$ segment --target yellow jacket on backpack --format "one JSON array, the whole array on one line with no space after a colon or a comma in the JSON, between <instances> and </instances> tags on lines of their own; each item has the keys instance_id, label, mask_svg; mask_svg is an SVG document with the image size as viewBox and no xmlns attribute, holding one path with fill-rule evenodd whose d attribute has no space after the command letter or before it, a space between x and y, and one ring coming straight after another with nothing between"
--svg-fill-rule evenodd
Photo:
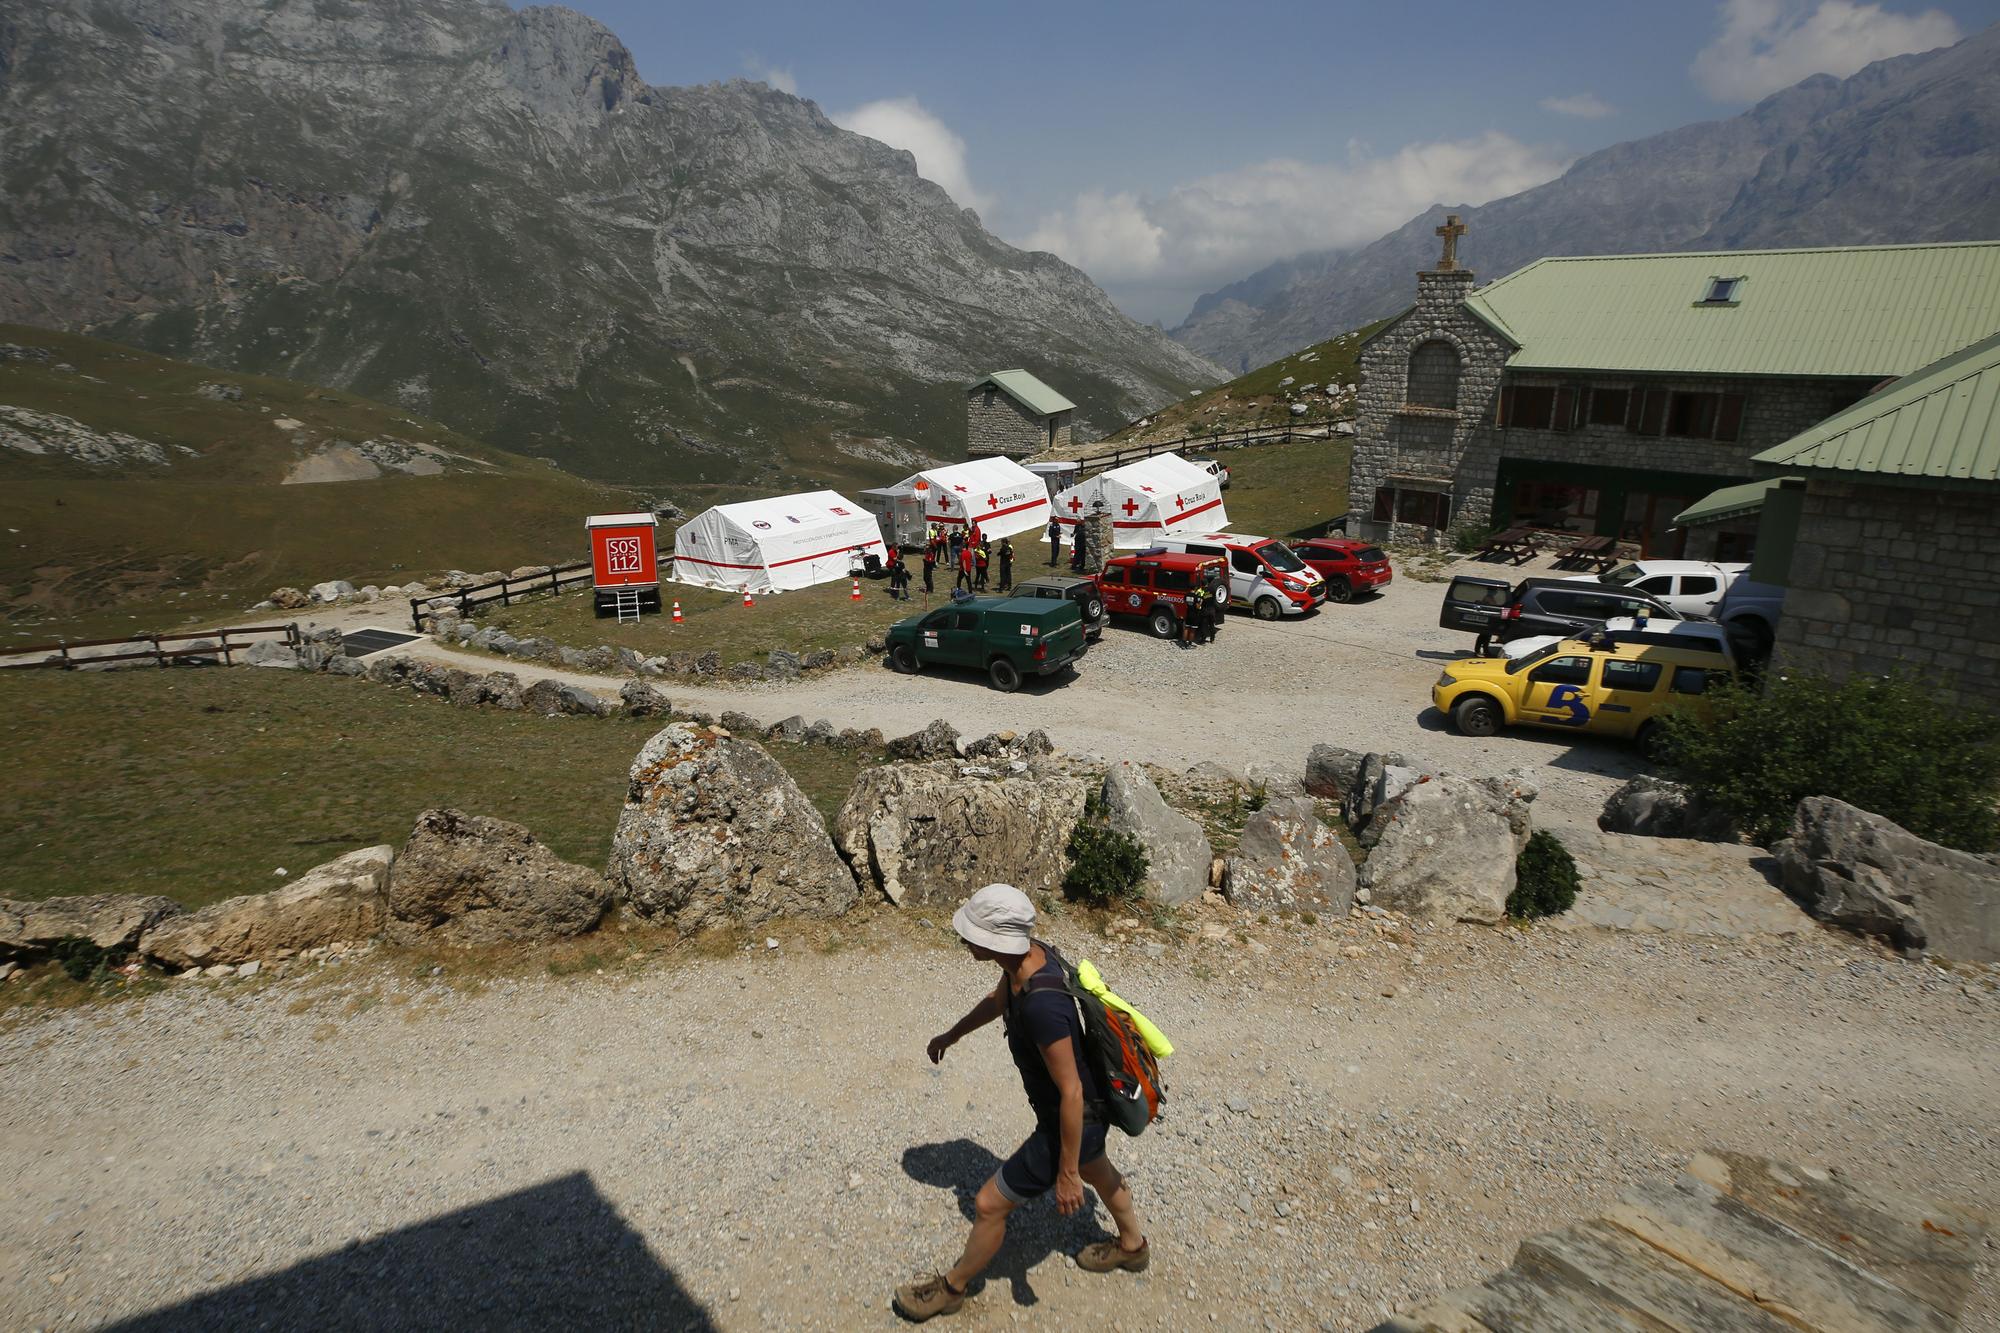
<instances>
[{"instance_id":1,"label":"yellow jacket on backpack","mask_svg":"<svg viewBox=\"0 0 2000 1333\"><path fill-rule=\"evenodd\" d=\"M1128 1015L1155 1059L1163 1059L1173 1054L1173 1047L1163 1033L1142 1014L1107 988L1099 972L1089 960L1083 959L1076 964L1076 975L1079 984L1106 1005Z\"/></svg>"}]
</instances>

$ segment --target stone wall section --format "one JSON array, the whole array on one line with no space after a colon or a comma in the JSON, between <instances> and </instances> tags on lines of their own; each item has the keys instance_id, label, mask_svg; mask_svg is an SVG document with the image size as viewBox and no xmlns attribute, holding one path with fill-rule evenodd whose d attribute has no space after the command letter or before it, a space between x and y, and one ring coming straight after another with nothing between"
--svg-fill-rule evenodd
<instances>
[{"instance_id":1,"label":"stone wall section","mask_svg":"<svg viewBox=\"0 0 2000 1333\"><path fill-rule=\"evenodd\" d=\"M1814 479L1808 481L1774 659L1777 668L1824 672L1837 677L1908 670L1927 678L1959 699L1990 704L2000 688L2000 492L1992 488L1953 490Z\"/></svg>"},{"instance_id":2,"label":"stone wall section","mask_svg":"<svg viewBox=\"0 0 2000 1333\"><path fill-rule=\"evenodd\" d=\"M1071 442L1071 412L1056 413L1052 418L1036 416L1005 392L989 387L972 390L967 396L968 453L972 456L1009 455L1019 457L1030 456L1051 448L1061 449ZM1051 440L1049 424L1053 420L1055 437Z\"/></svg>"}]
</instances>

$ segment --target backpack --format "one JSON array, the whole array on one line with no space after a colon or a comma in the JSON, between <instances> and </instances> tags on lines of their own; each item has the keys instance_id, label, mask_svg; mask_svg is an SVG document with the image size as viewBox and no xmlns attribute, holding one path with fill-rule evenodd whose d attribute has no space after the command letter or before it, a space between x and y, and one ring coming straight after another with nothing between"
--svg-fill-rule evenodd
<instances>
[{"instance_id":1,"label":"backpack","mask_svg":"<svg viewBox=\"0 0 2000 1333\"><path fill-rule=\"evenodd\" d=\"M1162 1115L1167 1091L1158 1061L1130 1016L1081 986L1076 968L1051 946L1043 944L1044 951L1055 960L1063 978L1060 982L1039 975L1029 981L1024 993L1040 990L1062 990L1078 1006L1084 1030L1083 1053L1107 1090L1107 1100L1090 1104L1104 1123L1135 1137Z\"/></svg>"}]
</instances>

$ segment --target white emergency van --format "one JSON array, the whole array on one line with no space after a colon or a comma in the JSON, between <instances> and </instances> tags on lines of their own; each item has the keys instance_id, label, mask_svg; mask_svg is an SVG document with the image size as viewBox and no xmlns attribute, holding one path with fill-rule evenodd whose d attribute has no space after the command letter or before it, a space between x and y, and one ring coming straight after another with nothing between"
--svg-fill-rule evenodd
<instances>
[{"instance_id":1,"label":"white emergency van","mask_svg":"<svg viewBox=\"0 0 2000 1333\"><path fill-rule=\"evenodd\" d=\"M1327 599L1326 582L1280 540L1238 533L1219 532L1163 538L1156 545L1163 550L1225 557L1229 564L1230 605L1249 609L1258 619L1269 620L1311 612Z\"/></svg>"}]
</instances>

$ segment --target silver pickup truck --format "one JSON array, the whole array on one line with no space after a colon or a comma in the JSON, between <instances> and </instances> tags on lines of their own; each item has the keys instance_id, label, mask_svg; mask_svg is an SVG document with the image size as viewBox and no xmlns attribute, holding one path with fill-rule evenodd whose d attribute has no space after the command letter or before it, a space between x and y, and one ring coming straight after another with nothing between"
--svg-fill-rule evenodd
<instances>
[{"instance_id":1,"label":"silver pickup truck","mask_svg":"<svg viewBox=\"0 0 2000 1333\"><path fill-rule=\"evenodd\" d=\"M1713 617L1729 634L1734 653L1739 662L1759 664L1768 659L1775 643L1776 631L1786 593L1782 586L1739 578L1732 582L1715 609Z\"/></svg>"}]
</instances>

